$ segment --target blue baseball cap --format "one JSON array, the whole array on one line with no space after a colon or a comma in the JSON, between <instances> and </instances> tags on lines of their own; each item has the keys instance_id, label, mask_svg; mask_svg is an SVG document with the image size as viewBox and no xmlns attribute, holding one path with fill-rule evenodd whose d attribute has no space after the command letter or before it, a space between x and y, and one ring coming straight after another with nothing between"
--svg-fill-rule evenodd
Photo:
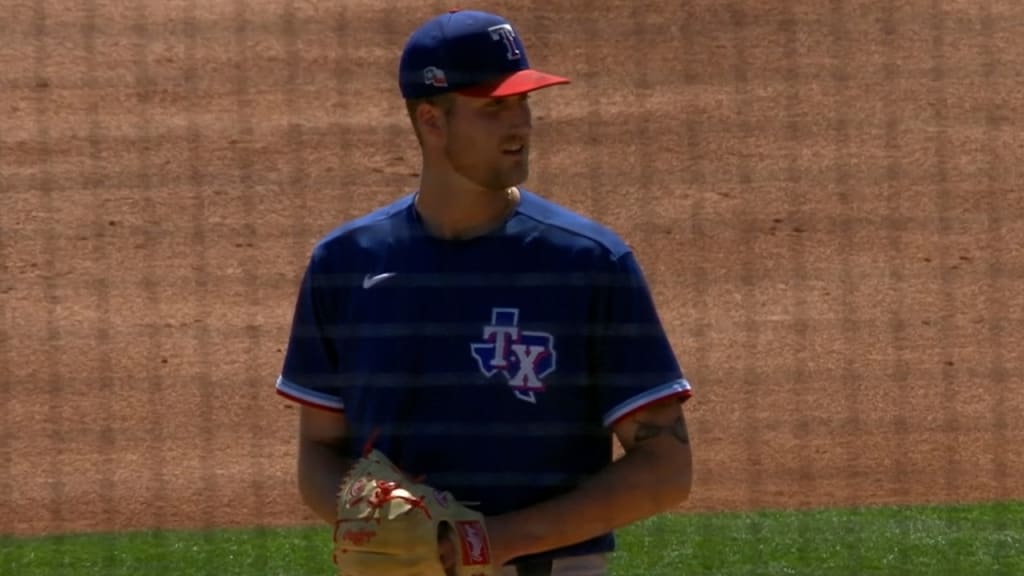
<instances>
[{"instance_id":1,"label":"blue baseball cap","mask_svg":"<svg viewBox=\"0 0 1024 576\"><path fill-rule=\"evenodd\" d=\"M452 10L427 21L410 36L401 56L399 68L399 86L403 98L410 99L429 97L451 92L478 97L500 97L521 94L550 86L569 83L570 79L531 69L521 37L509 21L495 14L469 10Z\"/></svg>"}]
</instances>

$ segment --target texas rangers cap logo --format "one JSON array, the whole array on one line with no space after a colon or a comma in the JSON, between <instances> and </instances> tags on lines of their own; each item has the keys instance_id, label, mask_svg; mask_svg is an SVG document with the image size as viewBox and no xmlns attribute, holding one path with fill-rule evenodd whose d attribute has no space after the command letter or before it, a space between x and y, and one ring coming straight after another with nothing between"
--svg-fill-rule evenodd
<instances>
[{"instance_id":1,"label":"texas rangers cap logo","mask_svg":"<svg viewBox=\"0 0 1024 576\"><path fill-rule=\"evenodd\" d=\"M504 23L487 28L492 40L504 42L507 51L506 56L508 60L516 60L520 58L522 54L515 42L516 36L515 32L510 24Z\"/></svg>"},{"instance_id":2,"label":"texas rangers cap logo","mask_svg":"<svg viewBox=\"0 0 1024 576\"><path fill-rule=\"evenodd\" d=\"M493 308L490 324L484 326L482 332L482 342L471 343L471 353L483 374L489 378L497 374L503 377L517 398L533 404L537 403L537 394L545 389L544 378L552 373L556 366L556 354L553 335L545 332L522 330L519 326L519 310L515 308Z\"/></svg>"},{"instance_id":3,"label":"texas rangers cap logo","mask_svg":"<svg viewBox=\"0 0 1024 576\"><path fill-rule=\"evenodd\" d=\"M434 66L431 66L424 69L424 80L426 84L437 87L447 87L448 85L447 79L444 71Z\"/></svg>"}]
</instances>

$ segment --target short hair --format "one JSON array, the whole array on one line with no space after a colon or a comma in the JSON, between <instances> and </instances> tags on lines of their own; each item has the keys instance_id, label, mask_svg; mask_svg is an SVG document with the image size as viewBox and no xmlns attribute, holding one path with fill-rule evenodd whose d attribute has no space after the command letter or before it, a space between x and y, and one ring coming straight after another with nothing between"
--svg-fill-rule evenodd
<instances>
[{"instance_id":1,"label":"short hair","mask_svg":"<svg viewBox=\"0 0 1024 576\"><path fill-rule=\"evenodd\" d=\"M438 95L415 99L409 99L405 101L408 115L418 141L422 143L422 139L416 117L416 113L420 106L424 104L440 108L446 117L450 117L455 103L455 97L451 94L447 93Z\"/></svg>"}]
</instances>

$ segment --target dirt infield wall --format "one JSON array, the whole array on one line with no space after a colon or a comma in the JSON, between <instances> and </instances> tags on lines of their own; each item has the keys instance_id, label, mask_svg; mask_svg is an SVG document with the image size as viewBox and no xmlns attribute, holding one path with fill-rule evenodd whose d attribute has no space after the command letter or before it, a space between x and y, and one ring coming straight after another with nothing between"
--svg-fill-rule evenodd
<instances>
[{"instance_id":1,"label":"dirt infield wall","mask_svg":"<svg viewBox=\"0 0 1024 576\"><path fill-rule=\"evenodd\" d=\"M534 97L535 144L529 188L611 225L637 249L696 395L687 408L697 462L690 511L1024 498L1022 351L1024 206L1021 191L1024 41L1024 5L1015 0L926 2L919 0L681 2L558 0L475 4L508 15L523 34L533 63L575 80ZM0 24L0 533L28 534L169 526L274 525L313 521L298 503L292 470L296 408L273 394L300 271L312 243L331 227L414 189L418 156L393 79L402 42L419 21L450 6L446 2L347 1L83 2L14 0Z\"/></svg>"}]
</instances>

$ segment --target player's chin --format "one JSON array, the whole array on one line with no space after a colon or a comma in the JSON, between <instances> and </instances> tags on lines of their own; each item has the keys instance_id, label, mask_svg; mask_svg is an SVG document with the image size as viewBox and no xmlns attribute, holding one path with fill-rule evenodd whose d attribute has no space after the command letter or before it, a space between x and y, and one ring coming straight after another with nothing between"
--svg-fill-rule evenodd
<instances>
[{"instance_id":1,"label":"player's chin","mask_svg":"<svg viewBox=\"0 0 1024 576\"><path fill-rule=\"evenodd\" d=\"M518 166L514 169L508 169L500 171L500 176L495 179L498 185L494 186L495 189L501 189L519 185L523 183L527 178L529 174L528 168L525 164L520 167Z\"/></svg>"},{"instance_id":2,"label":"player's chin","mask_svg":"<svg viewBox=\"0 0 1024 576\"><path fill-rule=\"evenodd\" d=\"M520 155L505 155L498 170L506 181L508 186L516 185L525 180L529 172L529 161L528 157L525 153Z\"/></svg>"}]
</instances>

